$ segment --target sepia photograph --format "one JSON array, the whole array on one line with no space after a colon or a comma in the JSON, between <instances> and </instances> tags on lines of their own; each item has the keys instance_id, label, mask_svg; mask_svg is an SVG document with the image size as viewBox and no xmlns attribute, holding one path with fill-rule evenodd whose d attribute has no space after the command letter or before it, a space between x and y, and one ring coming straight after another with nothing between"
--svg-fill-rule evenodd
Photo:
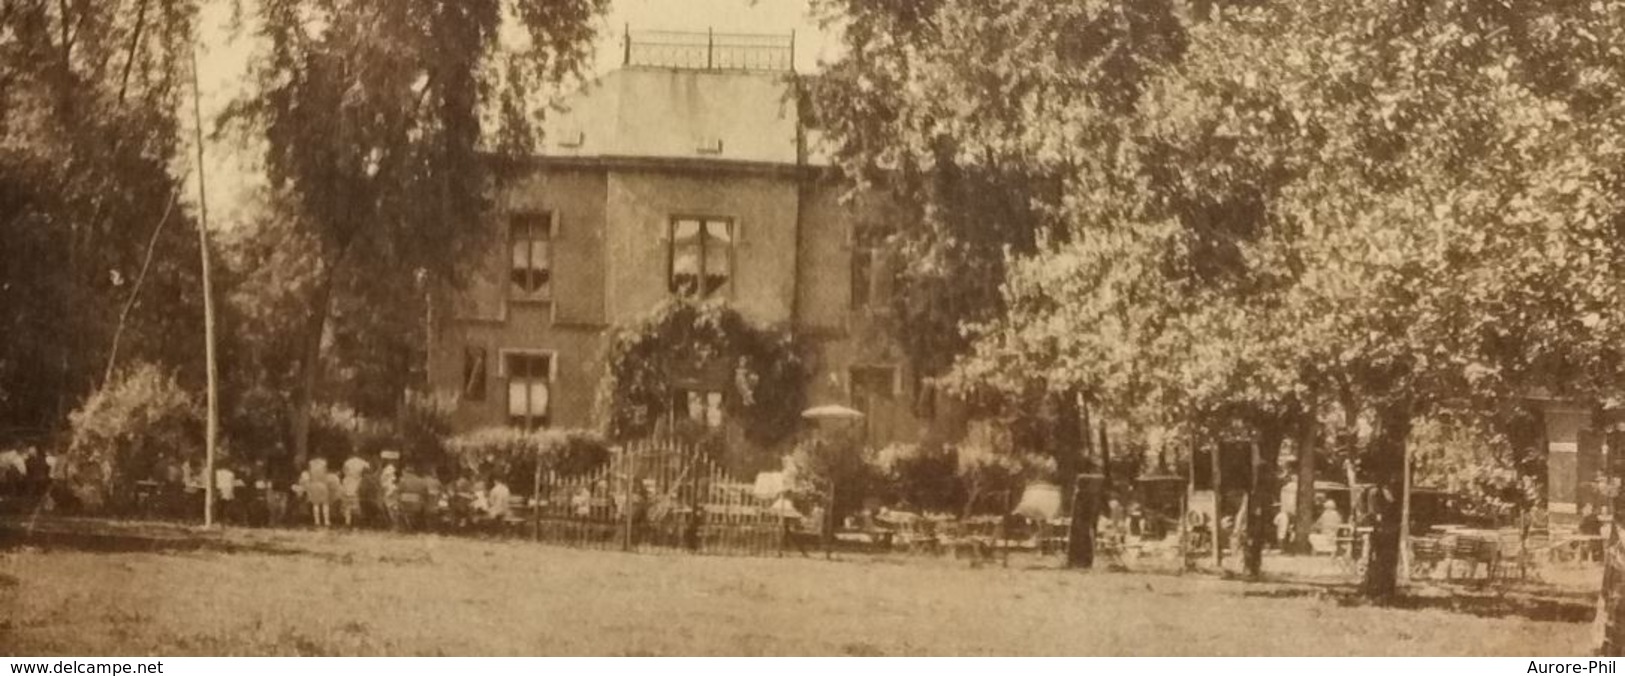
<instances>
[{"instance_id":1,"label":"sepia photograph","mask_svg":"<svg viewBox=\"0 0 1625 676\"><path fill-rule=\"evenodd\" d=\"M191 673L158 658L259 657L1500 657L1519 673L1612 673L1625 650L1625 540L1615 524L1625 477L1625 0L0 0L0 659L15 673ZM1274 659L1218 667L1258 675Z\"/></svg>"}]
</instances>

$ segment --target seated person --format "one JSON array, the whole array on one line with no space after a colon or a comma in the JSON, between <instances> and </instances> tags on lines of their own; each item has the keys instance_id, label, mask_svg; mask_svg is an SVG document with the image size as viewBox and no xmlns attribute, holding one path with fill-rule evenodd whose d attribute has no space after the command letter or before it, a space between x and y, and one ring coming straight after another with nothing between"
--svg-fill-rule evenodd
<instances>
[{"instance_id":1,"label":"seated person","mask_svg":"<svg viewBox=\"0 0 1625 676\"><path fill-rule=\"evenodd\" d=\"M400 517L403 523L409 528L417 527L422 524L430 500L429 485L426 479L413 468L408 467L403 473L396 488L396 499Z\"/></svg>"},{"instance_id":2,"label":"seated person","mask_svg":"<svg viewBox=\"0 0 1625 676\"><path fill-rule=\"evenodd\" d=\"M504 481L499 478L493 481L485 499L485 508L487 517L494 521L500 522L506 520L510 514L511 492Z\"/></svg>"},{"instance_id":3,"label":"seated person","mask_svg":"<svg viewBox=\"0 0 1625 676\"><path fill-rule=\"evenodd\" d=\"M1344 519L1335 502L1328 499L1324 504L1323 509L1316 522L1316 532L1321 534L1335 536L1344 524Z\"/></svg>"}]
</instances>

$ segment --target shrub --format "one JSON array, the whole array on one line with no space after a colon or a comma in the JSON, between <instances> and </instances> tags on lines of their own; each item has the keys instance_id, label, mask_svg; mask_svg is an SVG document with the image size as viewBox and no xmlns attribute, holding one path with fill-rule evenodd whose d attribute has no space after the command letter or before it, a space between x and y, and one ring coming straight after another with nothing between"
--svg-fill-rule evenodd
<instances>
[{"instance_id":1,"label":"shrub","mask_svg":"<svg viewBox=\"0 0 1625 676\"><path fill-rule=\"evenodd\" d=\"M453 397L413 394L408 397L400 418L394 426L388 444L403 452L404 456L419 462L426 462L439 466L450 464L454 459L449 452L448 441L452 433L451 417L456 405Z\"/></svg>"},{"instance_id":2,"label":"shrub","mask_svg":"<svg viewBox=\"0 0 1625 676\"><path fill-rule=\"evenodd\" d=\"M785 483L787 490L803 503L822 505L829 501L832 493L837 518L861 507L865 497L880 497L886 482L875 462L876 454L862 445L854 433L833 431L805 435L784 460Z\"/></svg>"},{"instance_id":3,"label":"shrub","mask_svg":"<svg viewBox=\"0 0 1625 676\"><path fill-rule=\"evenodd\" d=\"M1012 443L1008 434L987 424L975 426L965 442L957 448L958 473L964 487L965 495L963 514L967 516L977 512L1002 514L1008 512L1024 486L1030 481L1052 479L1056 471L1056 464L1053 458L1020 451Z\"/></svg>"},{"instance_id":4,"label":"shrub","mask_svg":"<svg viewBox=\"0 0 1625 676\"><path fill-rule=\"evenodd\" d=\"M160 478L165 464L201 461L203 454L203 422L194 397L181 388L173 376L150 364L137 364L119 373L102 388L89 396L80 408L70 415L71 439L65 459L68 479L80 500L89 508L105 507L116 496L125 495L139 479Z\"/></svg>"},{"instance_id":5,"label":"shrub","mask_svg":"<svg viewBox=\"0 0 1625 676\"><path fill-rule=\"evenodd\" d=\"M310 445L312 455L326 458L331 463L341 462L350 455L377 450L388 444L392 436L392 431L387 423L368 418L350 407L340 404L331 404L315 408L311 414Z\"/></svg>"},{"instance_id":6,"label":"shrub","mask_svg":"<svg viewBox=\"0 0 1625 676\"><path fill-rule=\"evenodd\" d=\"M452 438L446 448L462 470L469 473L486 473L507 478L511 485L527 485L538 468L567 476L579 475L603 465L610 457L609 447L602 437L592 432L580 430L542 430L530 432L507 427L490 427Z\"/></svg>"},{"instance_id":7,"label":"shrub","mask_svg":"<svg viewBox=\"0 0 1625 676\"><path fill-rule=\"evenodd\" d=\"M875 464L886 482L884 498L891 503L909 509L930 512L958 512L965 503L965 490L958 469L958 460L952 449L911 444L893 444L880 450L875 459Z\"/></svg>"}]
</instances>

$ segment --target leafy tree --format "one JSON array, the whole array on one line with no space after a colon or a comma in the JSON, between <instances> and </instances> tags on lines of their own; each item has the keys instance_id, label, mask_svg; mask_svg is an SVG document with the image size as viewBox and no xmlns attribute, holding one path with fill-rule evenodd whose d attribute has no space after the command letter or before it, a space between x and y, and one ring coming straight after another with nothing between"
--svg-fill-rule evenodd
<instances>
[{"instance_id":1,"label":"leafy tree","mask_svg":"<svg viewBox=\"0 0 1625 676\"><path fill-rule=\"evenodd\" d=\"M232 444L265 459L282 458L286 467L292 467L291 423L294 411L287 393L296 392L303 344L300 329L310 313L305 304L318 283L317 245L307 228L297 225L294 210L272 204L278 197L272 194L257 194L243 211L249 217L237 227L223 232L215 242L222 265L218 266L220 357L222 382L220 386L223 433Z\"/></svg>"},{"instance_id":2,"label":"leafy tree","mask_svg":"<svg viewBox=\"0 0 1625 676\"><path fill-rule=\"evenodd\" d=\"M1028 146L1074 149L1076 160L1057 219L1068 232L1010 270L1006 319L981 330L977 354L960 369L965 380L1014 386L1007 375L1028 369L1097 394L1107 406L1194 424L1243 420L1255 429L1261 452L1277 444L1286 422L1333 403L1350 419L1369 420L1374 433L1361 440L1362 470L1390 499L1377 501L1375 555L1366 590L1378 598L1392 594L1397 563L1399 482L1412 420L1458 398L1488 410L1540 386L1593 393L1618 376L1613 309L1603 307L1619 287L1612 184L1617 118L1598 102L1615 81L1614 66L1601 57L1587 65L1558 64L1543 42L1571 39L1577 54L1597 55L1578 35L1613 35L1613 6L1578 8L1562 3L1525 3L1506 11L1476 5L1304 2L1220 9L1208 21L1190 23L1183 61L1153 74L1134 110L1101 123L1118 131L1096 132L1082 106L1031 107ZM1042 41L1015 60L1037 71L1051 69L1051 42ZM1553 87L1552 68L1572 73L1569 87Z\"/></svg>"},{"instance_id":3,"label":"leafy tree","mask_svg":"<svg viewBox=\"0 0 1625 676\"><path fill-rule=\"evenodd\" d=\"M10 0L0 5L0 152L0 272L0 328L8 338L0 346L0 436L17 427L42 431L60 428L71 408L110 374L116 344L122 357L188 364L197 344L175 337L198 334L196 247L188 215L176 205L182 182L172 170L182 148L176 116L187 79L196 3L185 0L126 0L117 2Z\"/></svg>"},{"instance_id":4,"label":"leafy tree","mask_svg":"<svg viewBox=\"0 0 1625 676\"><path fill-rule=\"evenodd\" d=\"M298 329L300 349L290 427L297 460L307 456L311 407L316 397L330 321L346 299L387 299L395 303L369 304L369 312L397 318L388 308L409 308L423 296L419 283L457 283L460 269L485 242L478 224L492 194L508 176L504 160L531 150L548 89L579 73L587 61L595 27L594 18L606 8L608 0L409 0L381 3L352 0L261 0L256 24L269 48L260 61L252 93L232 107L226 116L266 135L266 163L272 188L288 198L291 220L314 242L313 283L304 302L309 311Z\"/></svg>"},{"instance_id":5,"label":"leafy tree","mask_svg":"<svg viewBox=\"0 0 1625 676\"><path fill-rule=\"evenodd\" d=\"M1072 143L1050 144L1034 126L1068 110L1067 124L1106 134L1114 132L1113 116L1134 107L1147 73L1157 64L1176 59L1183 48L1183 31L1171 2L1124 3L937 0L819 0L814 9L841 21L847 52L815 80L810 88L815 122L832 142L830 150L843 175L860 189L879 190L899 206L879 230L904 266L892 292L891 329L918 374L937 379L972 348L965 326L998 321L1010 310L1000 290L1010 257L1029 257L1052 238L1069 236L1055 218L1067 198L1066 183L1084 157ZM1068 491L1089 446L1084 390L1030 370L1008 388L968 387L978 415L1014 421L1025 441L1053 455Z\"/></svg>"}]
</instances>

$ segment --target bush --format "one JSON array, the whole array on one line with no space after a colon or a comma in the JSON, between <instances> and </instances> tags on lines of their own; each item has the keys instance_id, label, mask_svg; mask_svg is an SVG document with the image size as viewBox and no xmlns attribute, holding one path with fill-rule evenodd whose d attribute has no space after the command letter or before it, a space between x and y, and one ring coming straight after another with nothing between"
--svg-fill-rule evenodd
<instances>
[{"instance_id":1,"label":"bush","mask_svg":"<svg viewBox=\"0 0 1625 676\"><path fill-rule=\"evenodd\" d=\"M202 417L193 396L181 388L173 376L150 364L138 364L119 373L101 389L89 396L80 408L70 415L71 441L64 461L68 463L66 474L78 498L89 508L104 508L118 496L129 494L137 480L162 478L165 464L201 461L204 450Z\"/></svg>"},{"instance_id":2,"label":"bush","mask_svg":"<svg viewBox=\"0 0 1625 676\"><path fill-rule=\"evenodd\" d=\"M884 499L904 509L927 512L946 513L958 512L965 503L966 492L958 470L958 459L952 449L911 444L894 444L880 450L876 457L875 464L886 482Z\"/></svg>"},{"instance_id":3,"label":"bush","mask_svg":"<svg viewBox=\"0 0 1625 676\"><path fill-rule=\"evenodd\" d=\"M398 418L391 420L382 420L368 417L345 405L331 404L315 409L311 419L311 447L314 455L328 459L330 463L337 463L352 455L370 456L386 450L399 451L406 462L438 469L453 469L455 458L448 453L447 442L451 428L451 412L456 404L448 398L418 395L408 396Z\"/></svg>"},{"instance_id":4,"label":"bush","mask_svg":"<svg viewBox=\"0 0 1625 676\"><path fill-rule=\"evenodd\" d=\"M603 465L610 457L609 447L602 437L594 433L581 430L542 430L530 432L507 427L490 427L452 438L447 445L447 450L464 472L505 477L511 485L528 485L536 470L539 461L541 471L552 471L564 476L580 475Z\"/></svg>"},{"instance_id":5,"label":"bush","mask_svg":"<svg viewBox=\"0 0 1625 676\"><path fill-rule=\"evenodd\" d=\"M958 471L965 493L963 514L968 516L977 512L1003 514L1008 512L1027 483L1038 480L1052 480L1056 471L1056 464L1053 458L1017 450L1007 433L984 423L976 427L957 451Z\"/></svg>"},{"instance_id":6,"label":"bush","mask_svg":"<svg viewBox=\"0 0 1625 676\"><path fill-rule=\"evenodd\" d=\"M451 417L456 405L455 398L415 394L409 396L401 416L393 428L388 444L403 452L403 456L417 462L425 462L442 467L452 463L455 459L449 452L448 441L452 433Z\"/></svg>"},{"instance_id":7,"label":"bush","mask_svg":"<svg viewBox=\"0 0 1625 676\"><path fill-rule=\"evenodd\" d=\"M886 483L881 471L875 464L876 454L862 445L853 433L835 431L808 434L798 442L791 454L784 459L785 487L802 504L823 505L830 501L832 490L836 520L861 508L865 498L878 497L883 493Z\"/></svg>"},{"instance_id":8,"label":"bush","mask_svg":"<svg viewBox=\"0 0 1625 676\"><path fill-rule=\"evenodd\" d=\"M388 424L362 415L352 408L339 404L332 404L318 407L311 412L310 445L312 456L325 458L331 463L338 463L353 454L361 454L381 449L392 442L393 432Z\"/></svg>"}]
</instances>

